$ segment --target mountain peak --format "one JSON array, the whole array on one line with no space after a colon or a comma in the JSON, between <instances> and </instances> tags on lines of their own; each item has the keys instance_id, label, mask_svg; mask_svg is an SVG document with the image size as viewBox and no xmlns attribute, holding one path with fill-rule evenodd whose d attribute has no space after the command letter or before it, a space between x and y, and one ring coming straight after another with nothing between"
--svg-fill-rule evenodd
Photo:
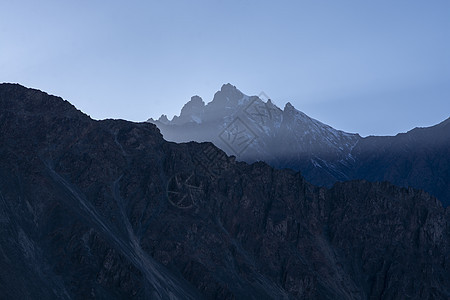
<instances>
[{"instance_id":1,"label":"mountain peak","mask_svg":"<svg viewBox=\"0 0 450 300\"><path fill-rule=\"evenodd\" d=\"M225 83L227 84L223 84L221 88L221 91L224 92L237 90L236 86L233 85L229 83Z\"/></svg>"},{"instance_id":2,"label":"mountain peak","mask_svg":"<svg viewBox=\"0 0 450 300\"><path fill-rule=\"evenodd\" d=\"M187 107L194 108L202 108L205 106L205 102L203 100L200 96L194 95L196 96L192 96L190 101L183 106L183 108ZM183 112L183 109L180 110Z\"/></svg>"},{"instance_id":3,"label":"mountain peak","mask_svg":"<svg viewBox=\"0 0 450 300\"><path fill-rule=\"evenodd\" d=\"M158 120L160 122L164 124L170 123L169 122L167 115L163 114L162 114Z\"/></svg>"},{"instance_id":4,"label":"mountain peak","mask_svg":"<svg viewBox=\"0 0 450 300\"><path fill-rule=\"evenodd\" d=\"M181 111L180 116L180 117L189 115L193 114L197 114L201 111L202 111L205 105L205 104L201 97L200 97L196 95L196 96L191 97L191 100L184 105Z\"/></svg>"},{"instance_id":5,"label":"mountain peak","mask_svg":"<svg viewBox=\"0 0 450 300\"><path fill-rule=\"evenodd\" d=\"M295 107L289 102L288 102L285 104L284 111L296 111Z\"/></svg>"},{"instance_id":6,"label":"mountain peak","mask_svg":"<svg viewBox=\"0 0 450 300\"><path fill-rule=\"evenodd\" d=\"M185 104L181 110L180 116L178 117L175 116L172 121L176 120L175 121L180 124L194 121L195 122L200 122L200 116L202 115L205 105L205 104L201 97L194 95L196 96L192 96L190 101Z\"/></svg>"},{"instance_id":7,"label":"mountain peak","mask_svg":"<svg viewBox=\"0 0 450 300\"><path fill-rule=\"evenodd\" d=\"M239 100L241 100L245 95L238 89L234 86L229 83L227 83L222 86L220 91L216 92L214 96L213 101L209 104L212 104L212 106L217 106L217 108L222 109L228 106L233 106L238 104Z\"/></svg>"},{"instance_id":8,"label":"mountain peak","mask_svg":"<svg viewBox=\"0 0 450 300\"><path fill-rule=\"evenodd\" d=\"M200 106L204 106L205 104L201 97L197 95L193 95L195 96L192 96L190 101L187 103L191 103L193 105Z\"/></svg>"}]
</instances>

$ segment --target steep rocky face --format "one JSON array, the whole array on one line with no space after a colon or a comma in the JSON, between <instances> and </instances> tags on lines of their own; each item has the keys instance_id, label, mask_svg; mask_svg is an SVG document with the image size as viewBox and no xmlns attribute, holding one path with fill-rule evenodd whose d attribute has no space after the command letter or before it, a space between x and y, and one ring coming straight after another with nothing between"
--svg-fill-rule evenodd
<instances>
[{"instance_id":1,"label":"steep rocky face","mask_svg":"<svg viewBox=\"0 0 450 300\"><path fill-rule=\"evenodd\" d=\"M166 142L153 124L114 120L94 121L60 98L17 85L1 84L0 89L0 258L0 296L7 299L42 298L127 298L196 299L203 298L239 299L243 298L302 299L366 299L410 297L414 299L447 299L450 294L450 213L434 198L419 190L398 188L390 184L355 181L337 184L329 190L312 186L298 173L287 170L276 170L263 163L247 164L238 162L209 143L192 143L178 144Z\"/></svg>"},{"instance_id":2,"label":"steep rocky face","mask_svg":"<svg viewBox=\"0 0 450 300\"><path fill-rule=\"evenodd\" d=\"M394 137L372 137L362 138L358 135L340 131L309 117L296 109L288 102L282 111L269 100L265 102L257 97L248 97L228 83L215 95L214 99L201 110L196 110L190 118L183 107L182 115L171 120L148 120L157 125L166 139L177 142L196 141L210 141L230 155L235 155L239 160L248 162L263 161L277 168L289 168L301 171L308 181L317 185L331 187L335 182L353 179L364 179L372 181L380 181L387 180L403 187L411 186L425 190L440 199L445 206L450 205L450 133L449 118L439 125L425 129L415 129L405 134L400 134Z\"/></svg>"}]
</instances>

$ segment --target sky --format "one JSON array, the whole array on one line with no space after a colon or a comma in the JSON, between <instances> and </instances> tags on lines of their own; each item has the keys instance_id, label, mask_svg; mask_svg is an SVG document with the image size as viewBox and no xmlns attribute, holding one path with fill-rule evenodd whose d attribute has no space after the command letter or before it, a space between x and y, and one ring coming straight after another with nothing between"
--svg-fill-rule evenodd
<instances>
[{"instance_id":1,"label":"sky","mask_svg":"<svg viewBox=\"0 0 450 300\"><path fill-rule=\"evenodd\" d=\"M450 1L379 0L375 1L340 0L266 1L214 1L162 1L16 1L1 0L0 5L0 82L15 82L61 96L94 119L119 118L134 121L142 121L165 114L169 116L178 115L183 105L195 94L208 103L224 83L231 83L247 95L267 94L281 109L288 102L312 117L341 130L368 135L394 135L414 128L435 125L450 116Z\"/></svg>"}]
</instances>

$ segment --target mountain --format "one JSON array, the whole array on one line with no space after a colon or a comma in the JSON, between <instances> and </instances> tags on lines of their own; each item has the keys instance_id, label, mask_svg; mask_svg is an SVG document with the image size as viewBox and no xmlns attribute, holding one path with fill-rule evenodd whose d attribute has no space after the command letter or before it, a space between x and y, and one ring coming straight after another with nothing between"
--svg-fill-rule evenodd
<instances>
[{"instance_id":1,"label":"mountain","mask_svg":"<svg viewBox=\"0 0 450 300\"><path fill-rule=\"evenodd\" d=\"M439 198L445 206L450 205L450 118L438 125L428 128L417 128L405 134L399 134L394 137L369 137L363 138L357 134L348 133L335 129L312 118L294 108L291 103L286 104L283 110L272 103L270 99L264 101L255 96L249 97L230 84L225 84L214 96L213 100L206 105L200 97L195 96L184 106L179 117L169 120L164 116L157 120L148 119L160 129L165 139L176 142L185 142L192 141L203 142L207 141L212 142L229 155L234 155L240 160L250 163L257 161L263 161L277 168L289 168L300 171L307 180L316 185L331 187L335 182L356 179L364 179L372 181L389 181L399 186L420 188Z\"/></svg>"},{"instance_id":2,"label":"mountain","mask_svg":"<svg viewBox=\"0 0 450 300\"><path fill-rule=\"evenodd\" d=\"M401 186L411 186L422 189L435 196L443 202L444 206L450 205L450 117L448 119L434 126L426 128L416 128L406 133L402 133L392 137L379 137L373 136L362 139L353 149L352 154L355 159L349 178L363 178L372 181L388 181Z\"/></svg>"},{"instance_id":3,"label":"mountain","mask_svg":"<svg viewBox=\"0 0 450 300\"><path fill-rule=\"evenodd\" d=\"M210 143L174 143L165 141L155 125L148 123L134 123L121 120L92 120L63 99L15 84L0 84L0 299L119 299L126 298L149 299L214 299L373 299L377 298L448 299L450 292L450 210L444 209L437 199L419 190L400 188L388 183L372 183L363 180L339 183L329 189L312 186L297 171L275 169L262 162L251 164L236 161Z\"/></svg>"}]
</instances>

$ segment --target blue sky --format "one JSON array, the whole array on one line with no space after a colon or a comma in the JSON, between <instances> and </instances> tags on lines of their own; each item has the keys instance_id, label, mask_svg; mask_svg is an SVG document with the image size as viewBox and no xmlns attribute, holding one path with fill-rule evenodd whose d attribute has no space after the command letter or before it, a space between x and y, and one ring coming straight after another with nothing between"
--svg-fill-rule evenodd
<instances>
[{"instance_id":1,"label":"blue sky","mask_svg":"<svg viewBox=\"0 0 450 300\"><path fill-rule=\"evenodd\" d=\"M282 109L288 100L298 109L336 128L365 135L390 135L416 127L433 125L447 118L450 112L450 1L245 1L20 1L2 1L0 12L0 82L16 82L61 96L95 119L118 118L140 121L166 113L172 117L192 95L199 95L208 103L223 83L231 83L247 94L256 95L263 91Z\"/></svg>"}]
</instances>

